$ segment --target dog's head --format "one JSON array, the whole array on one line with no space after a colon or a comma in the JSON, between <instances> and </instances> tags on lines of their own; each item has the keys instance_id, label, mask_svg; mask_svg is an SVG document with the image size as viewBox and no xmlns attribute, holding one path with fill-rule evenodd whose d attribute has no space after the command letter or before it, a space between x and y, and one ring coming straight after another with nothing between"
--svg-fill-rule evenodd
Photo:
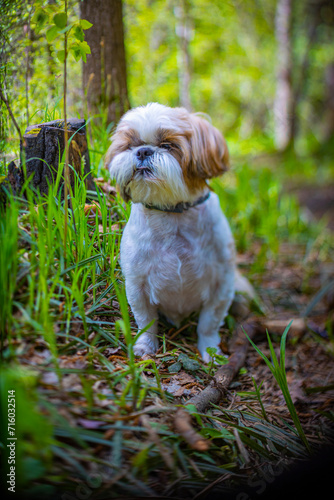
<instances>
[{"instance_id":1,"label":"dog's head","mask_svg":"<svg viewBox=\"0 0 334 500\"><path fill-rule=\"evenodd\" d=\"M206 180L221 175L228 167L228 151L226 143L221 133L206 120L198 115L190 113L185 108L171 108L155 103L151 103L146 106L136 108L129 111L122 118L112 138L112 144L107 153L105 163L116 182L122 196L127 201L131 199L136 203L140 202L157 206L162 208L172 206L180 202L192 202L206 185Z\"/></svg>"}]
</instances>

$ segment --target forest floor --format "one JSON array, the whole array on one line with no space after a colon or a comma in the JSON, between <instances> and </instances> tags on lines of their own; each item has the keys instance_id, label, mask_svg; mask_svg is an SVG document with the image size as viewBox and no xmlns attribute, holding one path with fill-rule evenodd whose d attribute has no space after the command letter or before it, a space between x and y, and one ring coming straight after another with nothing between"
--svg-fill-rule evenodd
<instances>
[{"instance_id":1,"label":"forest floor","mask_svg":"<svg viewBox=\"0 0 334 500\"><path fill-rule=\"evenodd\" d=\"M308 209L310 215L319 220L325 216L328 221L327 226L334 232L334 184L324 186L305 186L297 188L294 194L296 194L300 204Z\"/></svg>"},{"instance_id":2,"label":"forest floor","mask_svg":"<svg viewBox=\"0 0 334 500\"><path fill-rule=\"evenodd\" d=\"M216 367L206 365L200 360L196 347L196 316L185 322L179 331L163 322L160 326L162 347L153 361L136 359L132 364L127 357L128 349L121 334L119 342L110 342L108 328L122 317L118 300L107 294L90 317L93 325L88 337L86 327L78 317L71 319L70 335L58 336L58 367L54 362L49 344L39 335L19 335L11 337L16 361L22 367L30 367L37 376L37 405L53 426L46 433L52 435L52 454L46 454L41 474L32 474L31 495L35 497L100 499L136 497L202 499L223 495L238 499L275 497L275 493L285 494L279 485L292 488L291 477L286 475L294 463L302 464L303 482L311 489L317 487L328 463L311 463L318 479L306 477L310 457L296 431L282 393L269 369L259 354L250 345L245 365L218 406L213 404L206 414L193 413L193 425L211 444L206 452L191 449L175 431L174 418L176 407L204 389L212 378ZM286 242L281 244L278 254L259 268L254 265L261 250L260 242L256 242L239 257L239 266L255 287L277 353L283 330L293 318L286 349L286 373L290 394L313 455L325 445L333 443L334 399L333 327L334 295L333 285L334 267L332 260L321 244L310 246ZM222 351L228 354L228 342L236 326L234 317L229 316L227 326L221 329ZM300 199L317 216L308 188L299 191ZM268 343L263 330L256 339L256 345L270 358ZM63 327L60 321L55 327L55 333L61 335ZM137 330L129 310L132 333ZM92 302L88 301L84 308L90 311ZM46 436L39 446L47 446ZM296 471L292 481L300 479ZM328 187L328 198L333 201ZM334 217L329 217L330 228Z\"/></svg>"}]
</instances>

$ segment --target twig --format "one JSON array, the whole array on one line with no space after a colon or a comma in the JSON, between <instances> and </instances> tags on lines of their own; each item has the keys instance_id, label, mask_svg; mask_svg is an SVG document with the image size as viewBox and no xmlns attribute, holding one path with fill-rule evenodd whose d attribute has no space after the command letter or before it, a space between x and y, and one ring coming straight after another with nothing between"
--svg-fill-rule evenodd
<instances>
[{"instance_id":1,"label":"twig","mask_svg":"<svg viewBox=\"0 0 334 500\"><path fill-rule=\"evenodd\" d=\"M16 129L17 129L20 139L20 145L23 145L23 137L20 129L13 114L10 106L8 101L3 92L2 88L0 86L0 97L6 106L9 114Z\"/></svg>"},{"instance_id":2,"label":"twig","mask_svg":"<svg viewBox=\"0 0 334 500\"><path fill-rule=\"evenodd\" d=\"M249 345L249 343L243 331L241 326L239 326L234 336L231 348L232 354L227 364L219 368L216 372L209 386L200 393L191 398L187 401L186 406L190 405L195 406L198 413L203 413L211 403L217 404L225 395L231 382L238 373L245 361ZM177 410L174 421L174 425L175 429L193 449L204 451L209 448L209 442L194 430L192 425L190 413L181 407ZM256 322L249 320L244 323L243 327L250 338L254 338L256 331Z\"/></svg>"},{"instance_id":3,"label":"twig","mask_svg":"<svg viewBox=\"0 0 334 500\"><path fill-rule=\"evenodd\" d=\"M231 476L228 474L227 473L223 475L218 477L217 479L212 482L197 494L191 499L194 500L198 500L201 496L205 495L204 499L206 497L208 492L215 486L220 483L224 481Z\"/></svg>"},{"instance_id":4,"label":"twig","mask_svg":"<svg viewBox=\"0 0 334 500\"><path fill-rule=\"evenodd\" d=\"M167 450L162 444L159 438L158 434L157 434L152 426L148 417L144 415L142 415L139 420L140 420L141 424L145 427L149 436L154 443L157 447L163 460L168 468L173 471L175 469L174 464L172 458Z\"/></svg>"},{"instance_id":5,"label":"twig","mask_svg":"<svg viewBox=\"0 0 334 500\"><path fill-rule=\"evenodd\" d=\"M264 317L259 319L259 322L263 330L274 331L275 333L282 334L287 325L291 320L291 318L287 319L280 319L272 318L272 319ZM292 335L297 337L306 332L307 326L305 318L301 317L294 318L289 331Z\"/></svg>"},{"instance_id":6,"label":"twig","mask_svg":"<svg viewBox=\"0 0 334 500\"><path fill-rule=\"evenodd\" d=\"M247 464L250 462L249 455L244 445L241 440L237 429L235 427L233 430L233 433L235 437L237 445L242 456L246 465Z\"/></svg>"}]
</instances>

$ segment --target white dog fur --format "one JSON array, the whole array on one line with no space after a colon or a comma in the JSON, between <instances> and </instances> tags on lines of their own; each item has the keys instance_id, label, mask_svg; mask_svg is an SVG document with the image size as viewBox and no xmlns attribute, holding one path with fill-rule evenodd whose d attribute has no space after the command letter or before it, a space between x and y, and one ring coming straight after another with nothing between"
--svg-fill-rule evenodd
<instances>
[{"instance_id":1,"label":"white dog fur","mask_svg":"<svg viewBox=\"0 0 334 500\"><path fill-rule=\"evenodd\" d=\"M127 298L139 329L143 329L154 319L153 325L139 337L133 349L136 355L154 354L158 349L158 312L162 313L172 324L177 325L194 311L199 311L198 332L198 349L204 361L209 361L208 347L220 348L219 328L223 323L234 296L236 275L234 242L229 225L221 209L217 195L209 190L206 180L222 174L228 167L228 152L226 143L221 133L205 119L182 108L171 108L155 103L145 106L130 110L122 118L114 134L112 144L106 156L106 164L123 198L132 201L131 215L124 231L121 243L121 265L125 280Z\"/></svg>"}]
</instances>

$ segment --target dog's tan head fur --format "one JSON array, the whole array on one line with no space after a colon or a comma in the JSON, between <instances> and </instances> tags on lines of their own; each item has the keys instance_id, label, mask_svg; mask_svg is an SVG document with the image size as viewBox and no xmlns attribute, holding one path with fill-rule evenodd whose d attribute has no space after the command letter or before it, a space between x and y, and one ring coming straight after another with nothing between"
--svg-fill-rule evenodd
<instances>
[{"instance_id":1,"label":"dog's tan head fur","mask_svg":"<svg viewBox=\"0 0 334 500\"><path fill-rule=\"evenodd\" d=\"M135 108L126 113L121 120L113 136L111 145L106 155L105 164L115 179L122 196L127 202L130 198L135 202L148 203L163 207L170 206L182 201L192 201L206 185L206 180L220 175L227 170L229 163L229 156L226 142L221 133L204 118L196 114L190 113L185 108L171 108L155 103L151 103L144 107Z\"/></svg>"}]
</instances>

